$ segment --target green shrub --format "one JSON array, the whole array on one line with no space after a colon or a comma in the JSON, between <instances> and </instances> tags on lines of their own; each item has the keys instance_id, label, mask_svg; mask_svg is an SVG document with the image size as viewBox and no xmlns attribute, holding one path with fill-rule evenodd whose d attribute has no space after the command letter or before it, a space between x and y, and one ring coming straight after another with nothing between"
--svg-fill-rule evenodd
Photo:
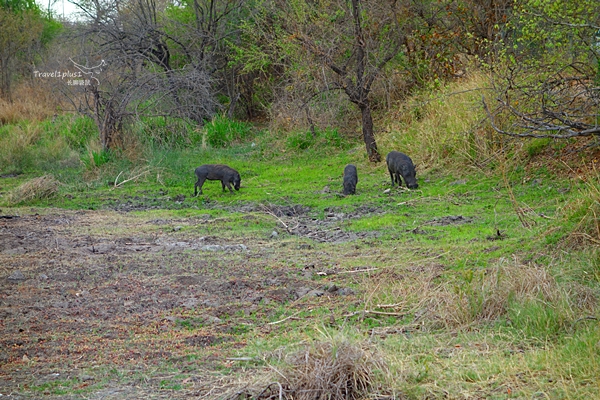
<instances>
[{"instance_id":1,"label":"green shrub","mask_svg":"<svg viewBox=\"0 0 600 400\"><path fill-rule=\"evenodd\" d=\"M87 153L84 153L81 157L81 159L87 169L91 169L99 167L109 162L113 157L113 153L109 150L104 149L98 150L89 149Z\"/></svg>"},{"instance_id":2,"label":"green shrub","mask_svg":"<svg viewBox=\"0 0 600 400\"><path fill-rule=\"evenodd\" d=\"M153 146L166 148L173 147L182 147L195 146L201 142L201 133L195 124L188 121L166 117L145 117L128 126L125 130L142 139L142 142L147 143Z\"/></svg>"},{"instance_id":3,"label":"green shrub","mask_svg":"<svg viewBox=\"0 0 600 400\"><path fill-rule=\"evenodd\" d=\"M20 173L33 170L44 171L63 168L67 165L78 165L78 157L76 153L71 147L66 137L60 135L56 136L41 129L39 125L25 124L4 126L0 131L0 174Z\"/></svg>"},{"instance_id":4,"label":"green shrub","mask_svg":"<svg viewBox=\"0 0 600 400\"><path fill-rule=\"evenodd\" d=\"M85 149L88 142L98 136L98 129L92 118L86 116L76 115L62 115L40 122L39 127L40 133L40 137L46 140L54 140L58 138L64 139L69 147L78 151Z\"/></svg>"},{"instance_id":5,"label":"green shrub","mask_svg":"<svg viewBox=\"0 0 600 400\"><path fill-rule=\"evenodd\" d=\"M296 132L289 135L287 139L287 148L291 150L304 150L313 146L316 142L316 137L311 134L311 132L305 131L301 132Z\"/></svg>"},{"instance_id":6,"label":"green shrub","mask_svg":"<svg viewBox=\"0 0 600 400\"><path fill-rule=\"evenodd\" d=\"M344 148L348 141L334 128L327 128L323 130L316 129L314 133L307 131L301 131L293 132L287 137L286 146L289 150L305 150L309 148L313 148L322 146L332 148Z\"/></svg>"},{"instance_id":7,"label":"green shrub","mask_svg":"<svg viewBox=\"0 0 600 400\"><path fill-rule=\"evenodd\" d=\"M249 123L241 121L231 120L221 115L217 115L213 119L205 125L203 133L206 139L206 143L213 147L221 148L230 146L235 143L248 139L253 133L252 125Z\"/></svg>"},{"instance_id":8,"label":"green shrub","mask_svg":"<svg viewBox=\"0 0 600 400\"><path fill-rule=\"evenodd\" d=\"M0 172L4 174L20 173L31 168L34 164L34 156L31 151L39 139L39 130L29 125L6 125L0 128Z\"/></svg>"}]
</instances>

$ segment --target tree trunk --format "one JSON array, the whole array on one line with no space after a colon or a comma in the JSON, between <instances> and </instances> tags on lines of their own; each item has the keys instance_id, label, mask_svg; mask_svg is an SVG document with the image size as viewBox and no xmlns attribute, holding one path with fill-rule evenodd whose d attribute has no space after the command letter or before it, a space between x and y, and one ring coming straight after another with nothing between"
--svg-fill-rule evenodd
<instances>
[{"instance_id":1,"label":"tree trunk","mask_svg":"<svg viewBox=\"0 0 600 400\"><path fill-rule=\"evenodd\" d=\"M370 106L368 102L359 105L361 111L362 117L362 125L363 139L366 146L366 150L370 161L375 163L381 161L381 156L378 150L374 134L373 127L373 123Z\"/></svg>"},{"instance_id":2,"label":"tree trunk","mask_svg":"<svg viewBox=\"0 0 600 400\"><path fill-rule=\"evenodd\" d=\"M103 99L96 85L91 85L91 89L94 99L94 119L99 130L101 144L103 150L109 150L117 147L117 137L119 133L119 127L121 118L113 107L113 103L111 99L107 100Z\"/></svg>"},{"instance_id":3,"label":"tree trunk","mask_svg":"<svg viewBox=\"0 0 600 400\"><path fill-rule=\"evenodd\" d=\"M9 60L2 60L0 63L0 69L1 73L0 80L0 97L5 99L12 103L11 82L11 73L10 68L8 65Z\"/></svg>"}]
</instances>

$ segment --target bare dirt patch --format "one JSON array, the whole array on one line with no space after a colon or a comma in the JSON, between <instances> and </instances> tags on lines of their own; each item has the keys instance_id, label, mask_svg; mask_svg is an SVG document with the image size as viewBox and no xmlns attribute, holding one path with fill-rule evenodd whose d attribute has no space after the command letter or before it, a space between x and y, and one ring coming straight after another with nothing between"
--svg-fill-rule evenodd
<instances>
[{"instance_id":1,"label":"bare dirt patch","mask_svg":"<svg viewBox=\"0 0 600 400\"><path fill-rule=\"evenodd\" d=\"M301 205L289 206L262 205L252 209L256 211L261 211L271 215L277 219L284 230L291 234L306 238L323 243L341 243L353 241L361 239L376 238L381 234L377 231L359 232L345 231L340 226L341 221L368 216L375 213L380 214L386 213L383 209L370 206L364 206L350 212L345 212L339 209L333 208L328 208L324 210L324 218L318 218L312 214L310 208Z\"/></svg>"},{"instance_id":2,"label":"bare dirt patch","mask_svg":"<svg viewBox=\"0 0 600 400\"><path fill-rule=\"evenodd\" d=\"M311 266L303 265L304 251L312 245L299 243L286 251L298 262L282 262L275 254L277 243L248 238L232 239L213 234L202 234L200 227L211 218L205 215L189 218L148 220L121 212L45 210L39 213L0 219L0 381L0 394L18 393L21 397L58 396L64 388L68 394L85 393L85 398L162 398L180 398L203 392L201 371L206 371L208 377L223 369L236 369L227 359L227 354L246 345L244 334L252 330L270 329L265 323L275 318L277 307L304 297L325 298L346 297L355 294L337 277L315 280L317 269L329 267L328 254L313 254ZM307 220L296 228L298 234L311 237L303 227L321 227L316 221L300 213ZM280 217L297 218L290 210L279 209ZM176 372L164 373L165 365ZM185 378L187 372L195 378ZM323 227L332 225L325 220Z\"/></svg>"},{"instance_id":3,"label":"bare dirt patch","mask_svg":"<svg viewBox=\"0 0 600 400\"><path fill-rule=\"evenodd\" d=\"M447 216L436 218L430 221L424 223L424 225L439 226L457 225L469 223L473 222L473 218L465 217L461 215L455 216Z\"/></svg>"}]
</instances>

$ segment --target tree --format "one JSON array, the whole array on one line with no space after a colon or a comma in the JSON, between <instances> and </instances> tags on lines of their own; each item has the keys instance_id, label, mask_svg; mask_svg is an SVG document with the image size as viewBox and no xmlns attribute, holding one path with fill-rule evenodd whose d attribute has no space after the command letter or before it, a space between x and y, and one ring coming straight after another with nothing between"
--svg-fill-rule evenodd
<instances>
[{"instance_id":1,"label":"tree","mask_svg":"<svg viewBox=\"0 0 600 400\"><path fill-rule=\"evenodd\" d=\"M115 139L119 134L124 121L130 117L161 116L189 120L201 125L204 120L212 117L219 105L215 99L212 74L217 70L213 32L224 22L215 1L194 1L192 22L179 18L188 6L170 8L153 0L134 0L127 2L93 0L77 3L87 20L74 28L73 37L85 44L78 46L84 50L78 57L84 65L97 63L102 59L106 60L107 66L101 78L95 84L87 85L83 97L74 94L72 88L65 89L77 110L92 115L98 126L103 147L110 148L118 145L119 141ZM203 13L208 4L209 12ZM207 30L200 29L207 25Z\"/></svg>"},{"instance_id":2,"label":"tree","mask_svg":"<svg viewBox=\"0 0 600 400\"><path fill-rule=\"evenodd\" d=\"M12 101L12 84L13 78L18 69L18 64L20 60L26 63L32 59L32 49L38 45L44 30L44 22L39 10L35 2L15 0L3 0L0 5L0 96Z\"/></svg>"},{"instance_id":3,"label":"tree","mask_svg":"<svg viewBox=\"0 0 600 400\"><path fill-rule=\"evenodd\" d=\"M362 138L369 158L373 163L381 160L376 140L372 113L377 104L373 94L380 78L386 74L400 76L407 81L404 87L410 88L447 75L454 67L456 46L452 45L456 30L448 16L450 0L363 0L301 1L265 0L260 3L260 12L253 15L253 20L245 25L245 42L238 48L238 59L247 73L258 71L276 79L279 84L279 92L274 93L274 98L291 97L290 93L295 92L301 108L324 98L326 92L339 91L359 109L361 116ZM306 115L312 130L311 115L307 110Z\"/></svg>"},{"instance_id":4,"label":"tree","mask_svg":"<svg viewBox=\"0 0 600 400\"><path fill-rule=\"evenodd\" d=\"M484 98L484 105L492 126L497 132L516 137L552 138L559 139L600 135L600 127L598 123L600 116L600 41L600 4L592 0L576 2L541 0L526 0L522 7L519 18L510 22L515 36L508 42L501 63L492 68L495 103L491 104Z\"/></svg>"},{"instance_id":5,"label":"tree","mask_svg":"<svg viewBox=\"0 0 600 400\"><path fill-rule=\"evenodd\" d=\"M450 17L456 30L456 43L462 52L469 55L474 55L483 58L494 54L497 47L502 44L508 33L507 24L513 17L514 9L520 0L457 0L449 3Z\"/></svg>"},{"instance_id":6,"label":"tree","mask_svg":"<svg viewBox=\"0 0 600 400\"><path fill-rule=\"evenodd\" d=\"M226 97L229 101L229 115L233 115L239 95L239 91L237 87L238 76L238 68L230 64L230 56L231 52L228 43L236 40L239 36L239 23L249 14L250 4L243 0L181 0L177 6L173 5L167 8L167 15L168 21L165 30L167 34L167 40L172 46L176 65L192 67L199 71L205 71L211 78L211 89L215 96Z\"/></svg>"},{"instance_id":7,"label":"tree","mask_svg":"<svg viewBox=\"0 0 600 400\"><path fill-rule=\"evenodd\" d=\"M334 73L334 77L327 85L328 90L343 90L349 100L357 106L361 112L362 136L370 162L379 162L381 158L375 139L370 96L374 82L388 62L398 55L407 43L406 31L410 25L405 13L398 1L385 1L351 0L352 1L314 2L305 1L293 2L277 1L273 4L279 10L278 14L283 17L282 27L290 39L296 41L307 53Z\"/></svg>"}]
</instances>

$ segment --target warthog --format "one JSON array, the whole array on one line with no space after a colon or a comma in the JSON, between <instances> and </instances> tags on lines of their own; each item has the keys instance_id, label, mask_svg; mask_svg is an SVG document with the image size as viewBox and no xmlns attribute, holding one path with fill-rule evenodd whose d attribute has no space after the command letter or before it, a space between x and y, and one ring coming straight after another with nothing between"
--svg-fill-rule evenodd
<instances>
[{"instance_id":1,"label":"warthog","mask_svg":"<svg viewBox=\"0 0 600 400\"><path fill-rule=\"evenodd\" d=\"M356 166L352 164L348 164L344 169L343 180L343 188L344 186L343 195L355 194L357 182L358 182L357 170Z\"/></svg>"},{"instance_id":2,"label":"warthog","mask_svg":"<svg viewBox=\"0 0 600 400\"><path fill-rule=\"evenodd\" d=\"M224 192L226 187L233 193L231 185L232 183L235 190L239 190L241 181L240 173L226 165L218 164L205 164L207 165L202 165L196 168L195 173L198 179L194 188L194 196L198 195L198 188L201 195L202 193L202 187L206 179L207 180L221 180L223 190Z\"/></svg>"},{"instance_id":3,"label":"warthog","mask_svg":"<svg viewBox=\"0 0 600 400\"><path fill-rule=\"evenodd\" d=\"M402 182L400 177L404 178L406 185L409 189L414 189L419 188L416 179L416 171L413 163L410 157L403 153L396 151L391 151L386 157L386 161L392 182L392 188L395 181L400 186L402 186Z\"/></svg>"}]
</instances>

